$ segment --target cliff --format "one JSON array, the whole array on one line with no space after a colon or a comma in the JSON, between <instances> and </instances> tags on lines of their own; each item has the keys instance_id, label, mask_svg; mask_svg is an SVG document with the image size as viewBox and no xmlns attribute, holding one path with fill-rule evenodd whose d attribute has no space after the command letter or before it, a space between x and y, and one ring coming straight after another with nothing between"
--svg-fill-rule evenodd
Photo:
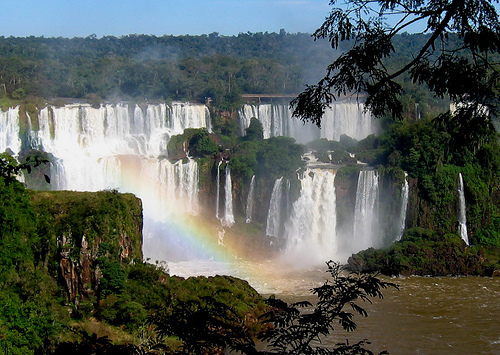
<instances>
[{"instance_id":1,"label":"cliff","mask_svg":"<svg viewBox=\"0 0 500 355\"><path fill-rule=\"evenodd\" d=\"M69 301L77 305L80 299L87 299L97 294L99 284L101 276L101 265L104 261L108 262L129 263L134 260L142 260L142 205L141 200L131 194L121 194L114 191L89 192L55 191L47 192L30 191L31 200L37 216L39 233L42 247L39 251L41 258L51 274L58 279L65 291Z\"/></svg>"}]
</instances>

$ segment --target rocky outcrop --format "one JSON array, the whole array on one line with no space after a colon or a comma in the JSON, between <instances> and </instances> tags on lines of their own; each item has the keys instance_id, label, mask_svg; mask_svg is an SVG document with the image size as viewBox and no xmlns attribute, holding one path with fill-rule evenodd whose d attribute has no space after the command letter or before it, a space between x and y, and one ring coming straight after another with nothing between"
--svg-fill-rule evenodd
<instances>
[{"instance_id":1,"label":"rocky outcrop","mask_svg":"<svg viewBox=\"0 0 500 355\"><path fill-rule=\"evenodd\" d=\"M370 248L353 255L349 258L347 267L350 271L359 272L380 272L387 275L408 275L431 276L464 275L471 275L492 276L497 265L486 259L483 248L479 247L467 247L459 235L449 234L442 236L431 230L420 228L414 228L407 231L404 238L385 249L376 249Z\"/></svg>"},{"instance_id":2,"label":"rocky outcrop","mask_svg":"<svg viewBox=\"0 0 500 355\"><path fill-rule=\"evenodd\" d=\"M31 191L31 198L37 214L39 233L42 239L41 244L43 248L40 252L40 257L65 290L68 301L77 306L80 300L89 298L97 294L101 276L100 265L103 261L112 262L128 263L138 259L142 261L142 201L131 194L121 194L114 191L88 192L54 191L49 192Z\"/></svg>"}]
</instances>

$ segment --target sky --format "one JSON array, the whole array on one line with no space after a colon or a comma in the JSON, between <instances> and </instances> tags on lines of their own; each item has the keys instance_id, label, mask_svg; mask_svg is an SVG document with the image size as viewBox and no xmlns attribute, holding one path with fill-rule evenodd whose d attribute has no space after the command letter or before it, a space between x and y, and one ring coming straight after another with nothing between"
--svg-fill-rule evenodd
<instances>
[{"instance_id":1,"label":"sky","mask_svg":"<svg viewBox=\"0 0 500 355\"><path fill-rule=\"evenodd\" d=\"M322 24L329 12L329 0L120 0L17 0L4 2L1 9L0 36L24 37L28 36L61 37L84 37L94 34L98 37L109 36L121 36L130 34L163 35L197 35L217 32L221 35L235 35L248 32L278 32L283 29L290 33L302 32L311 33Z\"/></svg>"}]
</instances>

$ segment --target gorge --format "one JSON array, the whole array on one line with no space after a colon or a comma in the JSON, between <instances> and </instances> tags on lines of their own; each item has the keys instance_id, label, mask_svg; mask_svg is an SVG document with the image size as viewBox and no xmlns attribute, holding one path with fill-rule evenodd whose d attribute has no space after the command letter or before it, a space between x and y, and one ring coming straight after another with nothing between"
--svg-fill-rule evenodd
<instances>
[{"instance_id":1,"label":"gorge","mask_svg":"<svg viewBox=\"0 0 500 355\"><path fill-rule=\"evenodd\" d=\"M83 191L116 190L133 193L142 199L144 212L144 255L153 260L183 260L225 257L237 258L247 254L236 244L231 248L224 245L225 231L237 235L243 222L257 227L259 243L282 260L299 260L306 265L318 265L330 258L344 263L351 254L370 247L381 248L400 238L405 228L409 189L407 177L398 181L361 164L350 166L345 174L341 165L319 162L312 155L304 168L272 180L270 176L231 177L231 159L210 159L208 170L200 168L198 160L187 155L182 159L169 159L168 144L172 137L183 133L185 129L205 128L208 132L212 132L212 119L209 107L197 103L142 104L105 104L95 107L85 104L46 106L33 114L17 107L1 113L0 151L10 150L15 155L24 155L28 152L38 151L50 157L51 189ZM252 117L258 118L263 127L264 138L285 135L303 142L314 139L339 140L344 133L359 140L378 131L377 124L358 102L338 102L326 115L322 129L293 119L286 104L243 105L237 116L240 132L244 133Z\"/></svg>"}]
</instances>

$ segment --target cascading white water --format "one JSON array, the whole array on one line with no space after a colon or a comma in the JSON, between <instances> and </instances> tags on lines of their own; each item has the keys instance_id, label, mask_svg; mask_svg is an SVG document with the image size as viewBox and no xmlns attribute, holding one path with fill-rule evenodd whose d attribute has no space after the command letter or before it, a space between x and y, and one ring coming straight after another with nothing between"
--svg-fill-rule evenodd
<instances>
[{"instance_id":1,"label":"cascading white water","mask_svg":"<svg viewBox=\"0 0 500 355\"><path fill-rule=\"evenodd\" d=\"M381 242L378 236L379 229L378 220L379 177L376 171L372 170L361 170L359 174L356 195L354 218L354 233L351 243L351 251L356 252L363 250L369 247L379 247Z\"/></svg>"},{"instance_id":2,"label":"cascading white water","mask_svg":"<svg viewBox=\"0 0 500 355\"><path fill-rule=\"evenodd\" d=\"M40 111L39 120L40 129L39 136L45 149L50 150L55 156L60 157L65 143L71 145L67 148L83 149L90 155L104 156L120 154L132 154L154 156L165 155L168 142L171 136L183 133L185 128L194 128L209 127L210 118L205 106L179 103L174 103L170 105L149 105L144 109L136 105L132 107L126 104L106 105L96 108L86 105L68 105L61 107L46 107ZM54 137L50 137L52 130Z\"/></svg>"},{"instance_id":3,"label":"cascading white water","mask_svg":"<svg viewBox=\"0 0 500 355\"><path fill-rule=\"evenodd\" d=\"M225 208L224 217L221 223L225 226L232 226L235 222L233 211L232 187L232 183L230 171L229 162L226 166L225 175L226 175L225 180Z\"/></svg>"},{"instance_id":4,"label":"cascading white water","mask_svg":"<svg viewBox=\"0 0 500 355\"><path fill-rule=\"evenodd\" d=\"M458 196L459 200L458 213L458 230L461 237L467 245L469 245L469 241L467 228L466 209L463 178L461 173L459 173L458 184Z\"/></svg>"},{"instance_id":5,"label":"cascading white water","mask_svg":"<svg viewBox=\"0 0 500 355\"><path fill-rule=\"evenodd\" d=\"M282 221L281 210L283 190L282 184L283 180L283 177L281 177L275 181L272 192L268 212L266 226L266 235L276 237L280 236L281 225Z\"/></svg>"},{"instance_id":6,"label":"cascading white water","mask_svg":"<svg viewBox=\"0 0 500 355\"><path fill-rule=\"evenodd\" d=\"M317 127L311 123L304 123L298 119L292 117L292 112L287 105L274 105L268 104L252 105L246 104L238 111L241 130L241 135L245 136L245 129L249 127L252 116L260 120L263 126L263 130L264 138L279 136L293 137L300 143L306 143L319 137L319 132Z\"/></svg>"},{"instance_id":7,"label":"cascading white water","mask_svg":"<svg viewBox=\"0 0 500 355\"><path fill-rule=\"evenodd\" d=\"M19 153L21 146L21 141L19 135L20 130L19 113L19 107L11 108L4 112L0 109L0 152L5 152L8 148L15 153Z\"/></svg>"},{"instance_id":8,"label":"cascading white water","mask_svg":"<svg viewBox=\"0 0 500 355\"><path fill-rule=\"evenodd\" d=\"M376 133L378 129L376 124L369 112L365 112L363 104L347 100L333 103L330 108L327 108L322 120L322 128L320 129L310 122L304 124L301 120L292 117L292 113L288 105L261 104L259 105L245 105L238 111L241 130L241 134L245 136L245 129L250 125L250 121L252 117L259 119L263 126L264 138L279 136L293 137L300 143L306 143L315 139L324 138L331 140L339 140L342 134L346 134L355 139L362 139L373 133Z\"/></svg>"},{"instance_id":9,"label":"cascading white water","mask_svg":"<svg viewBox=\"0 0 500 355\"><path fill-rule=\"evenodd\" d=\"M254 205L254 197L255 191L254 193L255 187L255 175L253 175L251 179L248 196L247 195L246 214L246 223L251 223L253 215Z\"/></svg>"},{"instance_id":10,"label":"cascading white water","mask_svg":"<svg viewBox=\"0 0 500 355\"><path fill-rule=\"evenodd\" d=\"M325 138L329 140L339 140L341 135L345 134L354 139L361 140L369 135L378 132L374 121L369 112L365 111L364 104L354 101L338 102L331 105L331 108L326 110L322 120L321 138Z\"/></svg>"},{"instance_id":11,"label":"cascading white water","mask_svg":"<svg viewBox=\"0 0 500 355\"><path fill-rule=\"evenodd\" d=\"M147 257L158 251L153 241L155 235L174 234L178 241L180 233L172 226L157 233L150 223L174 220L180 215L195 215L199 212L198 193L198 167L196 161L188 158L174 163L164 158L170 137L188 127L209 127L206 106L188 104L133 106L118 104L93 108L87 105L70 105L63 107L47 107L40 112L36 131L26 133L33 148L41 149L54 155L56 159L52 166L52 188L59 189L94 191L106 189L117 189L123 192L131 192L142 198L145 218L145 239L144 252ZM353 250L346 250L337 235L334 179L335 174L332 170L310 169L301 178L301 196L292 205L289 199L290 181L282 178L275 181L270 203L265 233L271 236L279 237L288 254L296 254L302 249L318 256L316 261L322 262L331 258L342 260ZM18 153L22 146L19 137L19 109L0 113L0 147ZM230 167L226 166L224 193L224 202L220 201L221 187L219 162L217 177L216 215L224 226L231 226L234 222ZM255 176L251 180L247 204L247 220L252 221ZM274 132L284 132L291 127L273 123ZM285 115L276 110L274 116ZM376 242L367 246L376 246Z\"/></svg>"},{"instance_id":12,"label":"cascading white water","mask_svg":"<svg viewBox=\"0 0 500 355\"><path fill-rule=\"evenodd\" d=\"M51 188L59 190L94 191L109 189L115 189L136 194L143 201L145 238L149 239L148 232L153 229L148 224L178 216L192 215L199 213L198 200L198 166L195 160L189 159L173 163L160 157L167 155L166 147L171 136L182 133L185 128L210 128L210 117L207 108L203 105L174 103L170 105L163 104L142 106L122 104L113 105L109 104L94 108L89 105L68 105L61 107L48 106L40 110L36 131L27 132L29 148L42 150L53 155L56 159L51 165ZM12 109L0 113L0 150L9 148L17 155L22 147L19 137L19 109ZM150 249L145 242L145 257Z\"/></svg>"},{"instance_id":13,"label":"cascading white water","mask_svg":"<svg viewBox=\"0 0 500 355\"><path fill-rule=\"evenodd\" d=\"M399 234L396 240L401 240L403 234L405 229L406 219L406 215L408 206L409 194L409 184L407 178L407 174L405 171L405 174L400 198L401 200L399 223L400 228L399 229Z\"/></svg>"},{"instance_id":14,"label":"cascading white water","mask_svg":"<svg viewBox=\"0 0 500 355\"><path fill-rule=\"evenodd\" d=\"M217 166L217 170L216 187L216 204L215 208L216 212L216 218L219 219L220 200L220 167L222 163L220 160Z\"/></svg>"},{"instance_id":15,"label":"cascading white water","mask_svg":"<svg viewBox=\"0 0 500 355\"><path fill-rule=\"evenodd\" d=\"M293 203L290 217L285 225L285 234L286 242L284 258L293 261L296 266L319 265L328 260L340 260L347 255L339 255L338 245L336 209L336 195L334 182L336 174L334 170L326 169L308 169L300 176L301 190L298 200Z\"/></svg>"}]
</instances>

